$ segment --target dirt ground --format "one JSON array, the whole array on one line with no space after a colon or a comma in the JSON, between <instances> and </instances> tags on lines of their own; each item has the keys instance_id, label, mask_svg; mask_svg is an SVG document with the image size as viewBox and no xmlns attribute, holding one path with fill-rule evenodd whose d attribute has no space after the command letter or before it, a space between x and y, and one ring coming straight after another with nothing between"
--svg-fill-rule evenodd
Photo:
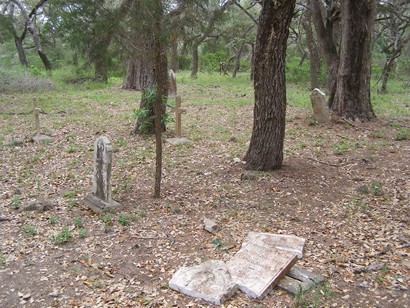
<instances>
[{"instance_id":1,"label":"dirt ground","mask_svg":"<svg viewBox=\"0 0 410 308\"><path fill-rule=\"evenodd\" d=\"M393 118L381 117L370 123L353 123L338 119L327 125L311 125L309 110L288 106L284 167L278 171L245 173L241 159L246 152L252 125L252 104L234 105L184 103L188 113L183 115L183 135L191 140L190 144L174 146L164 141L164 169L161 200L152 198L154 182L155 151L153 138L130 135L135 121L130 115L136 106L123 97L123 90L100 90L100 95L111 95L104 104L91 97L67 98L68 108L63 104L49 107L41 117L42 131L52 137L51 143L39 144L29 141L35 130L32 115L15 114L29 109L18 95L1 97L1 117L3 143L0 148L1 169L0 178L0 307L207 307L213 305L186 296L168 288L168 281L178 268L211 259L228 260L238 251L244 237L251 231L297 235L306 239L304 257L297 264L327 278L326 284L297 297L275 288L262 300L249 299L239 292L225 303L224 307L398 307L410 307L410 251L409 204L410 182L410 141L400 136L400 128L409 126L409 117ZM93 143L98 135L106 135L116 149L113 160L113 197L122 205L114 212L100 216L87 209L82 200L91 190L92 181ZM219 235L212 235L204 230L202 221L205 216L215 221L222 227ZM173 137L175 125L171 123L164 138Z\"/></svg>"}]
</instances>

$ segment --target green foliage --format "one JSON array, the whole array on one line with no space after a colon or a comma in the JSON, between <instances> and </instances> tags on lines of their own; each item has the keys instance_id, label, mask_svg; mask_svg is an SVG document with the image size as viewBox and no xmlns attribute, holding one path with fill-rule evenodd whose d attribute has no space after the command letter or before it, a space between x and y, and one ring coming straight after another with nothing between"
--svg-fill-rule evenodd
<instances>
[{"instance_id":1,"label":"green foliage","mask_svg":"<svg viewBox=\"0 0 410 308\"><path fill-rule=\"evenodd\" d=\"M409 140L410 138L410 129L402 127L401 129L400 127L395 136L395 140L400 141L405 140Z\"/></svg>"},{"instance_id":2,"label":"green foliage","mask_svg":"<svg viewBox=\"0 0 410 308\"><path fill-rule=\"evenodd\" d=\"M128 216L126 214L122 213L120 213L118 217L118 221L121 225L125 226L129 225L129 223Z\"/></svg>"},{"instance_id":3,"label":"green foliage","mask_svg":"<svg viewBox=\"0 0 410 308\"><path fill-rule=\"evenodd\" d=\"M215 245L217 250L218 250L222 249L223 245L222 240L219 238L215 238L210 242Z\"/></svg>"},{"instance_id":4,"label":"green foliage","mask_svg":"<svg viewBox=\"0 0 410 308\"><path fill-rule=\"evenodd\" d=\"M330 288L328 282L326 282L321 285L316 285L305 291L298 291L295 295L294 301L292 305L293 308L303 307L310 308L316 308L323 307L324 305L323 301L334 296L334 292Z\"/></svg>"},{"instance_id":5,"label":"green foliage","mask_svg":"<svg viewBox=\"0 0 410 308\"><path fill-rule=\"evenodd\" d=\"M80 228L82 229L79 229L78 234L79 237L81 238L85 238L87 235L86 230L84 228Z\"/></svg>"},{"instance_id":6,"label":"green foliage","mask_svg":"<svg viewBox=\"0 0 410 308\"><path fill-rule=\"evenodd\" d=\"M59 245L66 243L72 240L73 236L68 227L66 226L64 226L60 232L53 236L53 240L54 244Z\"/></svg>"},{"instance_id":7,"label":"green foliage","mask_svg":"<svg viewBox=\"0 0 410 308\"><path fill-rule=\"evenodd\" d=\"M18 209L20 207L21 203L21 199L20 195L14 195L11 200L11 204L14 209Z\"/></svg>"},{"instance_id":8,"label":"green foliage","mask_svg":"<svg viewBox=\"0 0 410 308\"><path fill-rule=\"evenodd\" d=\"M31 225L23 225L20 227L23 232L25 233L33 236L37 234L37 230L35 226Z\"/></svg>"},{"instance_id":9,"label":"green foliage","mask_svg":"<svg viewBox=\"0 0 410 308\"><path fill-rule=\"evenodd\" d=\"M56 216L52 215L48 217L49 223L53 225L55 225L57 223L58 219Z\"/></svg>"},{"instance_id":10,"label":"green foliage","mask_svg":"<svg viewBox=\"0 0 410 308\"><path fill-rule=\"evenodd\" d=\"M83 228L83 222L81 217L80 216L76 216L74 219L74 226L77 228Z\"/></svg>"},{"instance_id":11,"label":"green foliage","mask_svg":"<svg viewBox=\"0 0 410 308\"><path fill-rule=\"evenodd\" d=\"M337 142L332 146L333 153L337 155L341 155L351 150L351 146L350 143L345 140L341 140Z\"/></svg>"},{"instance_id":12,"label":"green foliage","mask_svg":"<svg viewBox=\"0 0 410 308\"><path fill-rule=\"evenodd\" d=\"M139 124L139 131L142 133L149 133L150 129L154 126L155 119L155 115L153 111L156 98L156 87L153 87L149 89L144 89L142 92L142 99L145 103L143 108L134 109L134 116L137 120ZM161 122L166 125L171 122L171 116L167 113L163 113L161 117ZM162 102L164 110L166 105L166 97L163 98Z\"/></svg>"},{"instance_id":13,"label":"green foliage","mask_svg":"<svg viewBox=\"0 0 410 308\"><path fill-rule=\"evenodd\" d=\"M376 181L374 182L372 182L370 186L371 192L372 190L373 195L378 196L382 196L384 194L382 190L382 186L380 182Z\"/></svg>"},{"instance_id":14,"label":"green foliage","mask_svg":"<svg viewBox=\"0 0 410 308\"><path fill-rule=\"evenodd\" d=\"M105 225L106 226L107 226L111 225L112 215L109 213L103 213L105 214L101 214L100 217L103 221Z\"/></svg>"},{"instance_id":15,"label":"green foliage","mask_svg":"<svg viewBox=\"0 0 410 308\"><path fill-rule=\"evenodd\" d=\"M210 72L220 71L219 70L219 63L222 62L226 62L226 51L220 50L219 51L211 53L202 53L200 56L200 67L201 71Z\"/></svg>"}]
</instances>

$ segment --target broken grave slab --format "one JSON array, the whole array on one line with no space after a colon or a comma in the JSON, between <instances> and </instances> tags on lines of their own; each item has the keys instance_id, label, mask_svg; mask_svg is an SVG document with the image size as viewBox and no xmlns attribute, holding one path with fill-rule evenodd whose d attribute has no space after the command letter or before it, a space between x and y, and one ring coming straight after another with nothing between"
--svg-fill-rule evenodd
<instances>
[{"instance_id":1,"label":"broken grave slab","mask_svg":"<svg viewBox=\"0 0 410 308\"><path fill-rule=\"evenodd\" d=\"M244 240L243 244L250 242L257 243L263 246L274 247L278 249L288 251L294 253L301 259L303 255L303 251L305 242L305 239L303 238L291 235L275 234L269 233L265 233L249 232L247 236Z\"/></svg>"},{"instance_id":2,"label":"broken grave slab","mask_svg":"<svg viewBox=\"0 0 410 308\"><path fill-rule=\"evenodd\" d=\"M169 287L184 294L210 302L217 305L221 304L232 296L236 290L235 282L233 281L226 265L223 261L213 260L208 261L198 265L190 267L183 267L176 271L169 282Z\"/></svg>"},{"instance_id":3,"label":"broken grave slab","mask_svg":"<svg viewBox=\"0 0 410 308\"><path fill-rule=\"evenodd\" d=\"M324 283L325 279L323 276L313 273L301 267L295 265L291 269L287 275L279 282L278 287L287 291L293 294L295 294L299 292L303 292L318 284Z\"/></svg>"},{"instance_id":4,"label":"broken grave slab","mask_svg":"<svg viewBox=\"0 0 410 308\"><path fill-rule=\"evenodd\" d=\"M243 243L242 247L227 263L229 271L238 288L248 296L252 298L260 298L265 296L271 289L275 287L282 278L286 275L297 260L297 256L295 253L278 249L268 244L267 245L260 241L253 241L249 239Z\"/></svg>"}]
</instances>

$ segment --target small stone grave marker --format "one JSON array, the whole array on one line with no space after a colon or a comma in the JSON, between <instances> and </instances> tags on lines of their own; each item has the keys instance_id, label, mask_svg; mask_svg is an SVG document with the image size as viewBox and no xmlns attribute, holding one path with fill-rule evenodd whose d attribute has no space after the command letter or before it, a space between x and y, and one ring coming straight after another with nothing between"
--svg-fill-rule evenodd
<instances>
[{"instance_id":1,"label":"small stone grave marker","mask_svg":"<svg viewBox=\"0 0 410 308\"><path fill-rule=\"evenodd\" d=\"M274 247L255 241L250 241L243 244L241 248L227 263L230 274L240 290L248 296L252 298L259 298L263 297L273 288L277 285L280 280L286 275L297 260L297 254L284 250L280 250Z\"/></svg>"},{"instance_id":2,"label":"small stone grave marker","mask_svg":"<svg viewBox=\"0 0 410 308\"><path fill-rule=\"evenodd\" d=\"M326 124L330 122L331 118L330 112L327 106L325 97L325 93L323 93L320 89L316 88L311 91L310 96L315 121L316 121L320 124Z\"/></svg>"},{"instance_id":3,"label":"small stone grave marker","mask_svg":"<svg viewBox=\"0 0 410 308\"><path fill-rule=\"evenodd\" d=\"M96 139L94 146L94 165L93 182L92 193L85 197L84 201L92 210L98 213L117 207L119 203L111 199L111 176L112 154L112 149L110 141L107 138L102 136Z\"/></svg>"}]
</instances>

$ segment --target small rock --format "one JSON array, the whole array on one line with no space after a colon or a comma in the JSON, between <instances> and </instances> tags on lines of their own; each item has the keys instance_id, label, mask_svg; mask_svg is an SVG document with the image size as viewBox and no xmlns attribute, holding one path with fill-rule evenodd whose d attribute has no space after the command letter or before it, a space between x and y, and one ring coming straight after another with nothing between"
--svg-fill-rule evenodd
<instances>
[{"instance_id":1,"label":"small rock","mask_svg":"<svg viewBox=\"0 0 410 308\"><path fill-rule=\"evenodd\" d=\"M36 135L32 137L33 142L37 143L46 144L50 143L52 139L52 138L46 135Z\"/></svg>"},{"instance_id":2,"label":"small rock","mask_svg":"<svg viewBox=\"0 0 410 308\"><path fill-rule=\"evenodd\" d=\"M213 234L214 234L219 230L219 226L213 221L207 218L204 218L203 221L204 225L204 229L209 232Z\"/></svg>"}]
</instances>

